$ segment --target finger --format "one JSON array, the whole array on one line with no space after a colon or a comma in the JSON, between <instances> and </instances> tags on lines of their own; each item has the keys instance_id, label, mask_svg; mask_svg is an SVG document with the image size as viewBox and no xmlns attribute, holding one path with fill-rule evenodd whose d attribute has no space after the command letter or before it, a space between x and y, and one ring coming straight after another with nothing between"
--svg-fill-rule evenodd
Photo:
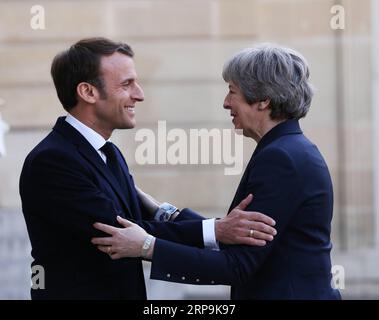
<instances>
[{"instance_id":1,"label":"finger","mask_svg":"<svg viewBox=\"0 0 379 320\"><path fill-rule=\"evenodd\" d=\"M246 211L245 214L247 215L248 219L248 220L255 221L259 221L272 226L275 226L276 224L275 220L274 220L268 216L259 212L250 211Z\"/></svg>"},{"instance_id":2,"label":"finger","mask_svg":"<svg viewBox=\"0 0 379 320\"><path fill-rule=\"evenodd\" d=\"M277 233L276 229L264 223L253 221L255 222L250 222L247 228L262 232L267 234L275 236Z\"/></svg>"},{"instance_id":3,"label":"finger","mask_svg":"<svg viewBox=\"0 0 379 320\"><path fill-rule=\"evenodd\" d=\"M96 238L92 238L91 241L93 244L98 245L108 246L113 244L113 238L111 237L98 237Z\"/></svg>"},{"instance_id":4,"label":"finger","mask_svg":"<svg viewBox=\"0 0 379 320\"><path fill-rule=\"evenodd\" d=\"M254 230L252 238L257 239L269 241L272 241L273 240L273 236L256 230Z\"/></svg>"},{"instance_id":5,"label":"finger","mask_svg":"<svg viewBox=\"0 0 379 320\"><path fill-rule=\"evenodd\" d=\"M252 194L249 194L246 198L242 200L238 206L235 208L238 209L243 210L249 205L252 200L253 197Z\"/></svg>"},{"instance_id":6,"label":"finger","mask_svg":"<svg viewBox=\"0 0 379 320\"><path fill-rule=\"evenodd\" d=\"M249 237L238 237L236 238L238 242L243 244L253 246L262 246L266 245L266 241Z\"/></svg>"},{"instance_id":7,"label":"finger","mask_svg":"<svg viewBox=\"0 0 379 320\"><path fill-rule=\"evenodd\" d=\"M97 248L101 251L107 254L109 254L110 251L109 246L98 245Z\"/></svg>"},{"instance_id":8,"label":"finger","mask_svg":"<svg viewBox=\"0 0 379 320\"><path fill-rule=\"evenodd\" d=\"M132 222L128 221L129 220L123 218L119 216L117 216L117 221L123 226L127 228L128 227L132 226L133 224Z\"/></svg>"},{"instance_id":9,"label":"finger","mask_svg":"<svg viewBox=\"0 0 379 320\"><path fill-rule=\"evenodd\" d=\"M120 254L118 253L112 253L110 256L112 260L114 260L122 258Z\"/></svg>"},{"instance_id":10,"label":"finger","mask_svg":"<svg viewBox=\"0 0 379 320\"><path fill-rule=\"evenodd\" d=\"M117 232L117 228L116 228L112 226L101 223L95 223L94 226L95 228L111 235L112 235Z\"/></svg>"}]
</instances>

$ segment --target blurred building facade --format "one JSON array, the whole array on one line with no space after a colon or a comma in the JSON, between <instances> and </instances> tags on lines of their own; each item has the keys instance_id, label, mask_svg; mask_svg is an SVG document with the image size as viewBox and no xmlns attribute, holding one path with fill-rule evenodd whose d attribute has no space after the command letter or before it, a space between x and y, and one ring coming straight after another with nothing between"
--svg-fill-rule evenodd
<instances>
[{"instance_id":1,"label":"blurred building facade","mask_svg":"<svg viewBox=\"0 0 379 320\"><path fill-rule=\"evenodd\" d=\"M137 129L114 133L114 140L122 149L138 185L158 199L174 203L181 207L190 207L209 216L224 216L241 176L225 176L223 165L139 165L134 158L136 148L135 133L143 127L157 131L157 120L166 120L168 128L231 128L229 113L221 108L227 88L221 77L223 63L233 54L246 47L262 42L275 42L298 50L307 58L311 69L311 78L316 90L311 110L302 123L305 134L316 143L327 160L333 179L335 195L335 206L333 226L333 264L343 266L345 275L345 289L340 290L345 298L379 298L379 222L379 173L376 164L379 160L379 153L375 146L379 144L378 78L379 6L377 0L128 0L38 1L45 11L45 30L33 30L30 24L34 0L2 0L0 4L0 96L5 102L0 108L0 113L12 130L4 137L8 154L0 159L0 299L29 299L29 278L30 246L22 215L18 186L19 175L26 155L50 130L58 116L66 114L58 101L49 73L50 64L54 55L81 38L93 36L103 36L128 43L134 48L137 71L146 99L136 107ZM215 298L228 299L228 287L199 287L146 280L150 299ZM248 161L255 145L246 139L244 143L244 164ZM343 15L343 30L332 26L337 13ZM146 264L147 279L150 270Z\"/></svg>"}]
</instances>

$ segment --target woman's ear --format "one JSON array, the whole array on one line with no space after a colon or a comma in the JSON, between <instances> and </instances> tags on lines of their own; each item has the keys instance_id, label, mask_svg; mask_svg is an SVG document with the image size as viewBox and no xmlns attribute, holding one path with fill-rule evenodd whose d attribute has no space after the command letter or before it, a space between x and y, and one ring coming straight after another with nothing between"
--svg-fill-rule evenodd
<instances>
[{"instance_id":1,"label":"woman's ear","mask_svg":"<svg viewBox=\"0 0 379 320\"><path fill-rule=\"evenodd\" d=\"M99 98L99 93L96 87L86 82L82 82L78 84L77 89L77 93L78 97L88 103L92 104L96 102Z\"/></svg>"},{"instance_id":2,"label":"woman's ear","mask_svg":"<svg viewBox=\"0 0 379 320\"><path fill-rule=\"evenodd\" d=\"M270 99L265 99L267 100L263 100L259 102L258 106L258 110L262 111L269 108L270 104L271 99L270 101Z\"/></svg>"}]
</instances>

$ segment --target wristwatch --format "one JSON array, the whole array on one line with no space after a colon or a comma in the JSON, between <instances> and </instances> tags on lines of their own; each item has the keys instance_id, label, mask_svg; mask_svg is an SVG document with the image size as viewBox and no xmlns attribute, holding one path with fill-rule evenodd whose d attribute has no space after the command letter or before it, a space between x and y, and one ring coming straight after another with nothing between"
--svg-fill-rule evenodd
<instances>
[{"instance_id":1,"label":"wristwatch","mask_svg":"<svg viewBox=\"0 0 379 320\"><path fill-rule=\"evenodd\" d=\"M165 202L160 205L155 214L154 219L157 221L169 221L174 213L178 212L179 210L178 208L169 203Z\"/></svg>"},{"instance_id":2,"label":"wristwatch","mask_svg":"<svg viewBox=\"0 0 379 320\"><path fill-rule=\"evenodd\" d=\"M145 240L142 247L141 252L141 256L142 258L146 258L152 242L154 238L152 235L148 235Z\"/></svg>"}]
</instances>

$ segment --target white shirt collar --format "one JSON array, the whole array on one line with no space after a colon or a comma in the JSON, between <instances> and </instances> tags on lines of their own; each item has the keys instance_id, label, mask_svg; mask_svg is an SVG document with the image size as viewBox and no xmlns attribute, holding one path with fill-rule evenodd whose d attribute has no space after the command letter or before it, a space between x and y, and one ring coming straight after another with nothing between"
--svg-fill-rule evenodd
<instances>
[{"instance_id":1,"label":"white shirt collar","mask_svg":"<svg viewBox=\"0 0 379 320\"><path fill-rule=\"evenodd\" d=\"M89 127L84 124L80 121L70 114L67 114L65 121L67 122L82 134L86 140L90 143L93 148L97 151L107 142L101 135Z\"/></svg>"}]
</instances>

